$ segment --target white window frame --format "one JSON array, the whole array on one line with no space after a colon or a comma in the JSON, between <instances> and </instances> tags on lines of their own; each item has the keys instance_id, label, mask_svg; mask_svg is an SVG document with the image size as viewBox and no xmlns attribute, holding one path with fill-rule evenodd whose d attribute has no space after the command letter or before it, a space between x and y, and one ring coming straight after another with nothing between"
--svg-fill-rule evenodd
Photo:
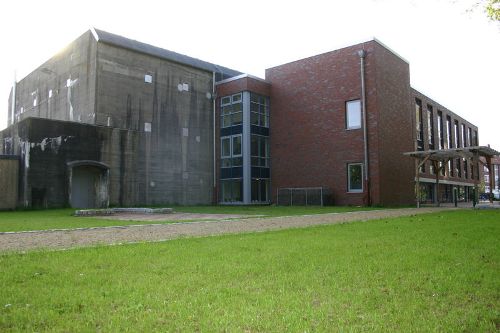
<instances>
[{"instance_id":1,"label":"white window frame","mask_svg":"<svg viewBox=\"0 0 500 333\"><path fill-rule=\"evenodd\" d=\"M235 134L237 135L224 136L220 138L220 148L221 146L220 157L221 161L227 159L237 158L241 158L242 157L243 149L242 134ZM236 137L240 137L241 147L240 154L235 155L234 153L233 155L233 144L234 140ZM224 150L223 147L223 141L227 139L228 141L229 139L229 144L230 154L228 155L223 155ZM231 167L233 166L228 166Z\"/></svg>"},{"instance_id":2,"label":"white window frame","mask_svg":"<svg viewBox=\"0 0 500 333\"><path fill-rule=\"evenodd\" d=\"M364 190L363 178L364 174L364 168L363 163L348 163L347 166L348 187L348 192L351 193L362 193ZM352 189L351 186L351 166L360 166L361 168L361 189Z\"/></svg>"},{"instance_id":3,"label":"white window frame","mask_svg":"<svg viewBox=\"0 0 500 333\"><path fill-rule=\"evenodd\" d=\"M242 134L238 134L236 135L232 135L231 138L231 157L241 157L242 155L243 144L242 139ZM233 145L234 141L238 136L240 139L240 154L235 155L233 149L234 149Z\"/></svg>"},{"instance_id":4,"label":"white window frame","mask_svg":"<svg viewBox=\"0 0 500 333\"><path fill-rule=\"evenodd\" d=\"M232 140L231 136L223 136L225 137L221 137L221 159L227 158L231 158L232 150ZM222 155L224 154L223 141L225 140L229 140L229 155Z\"/></svg>"},{"instance_id":5,"label":"white window frame","mask_svg":"<svg viewBox=\"0 0 500 333\"><path fill-rule=\"evenodd\" d=\"M346 128L347 130L351 130L360 129L362 126L362 115L361 104L361 100L357 99L355 100L351 100L346 102L345 105ZM359 106L359 125L351 126L350 121L349 113L350 109L349 106L353 104L358 104Z\"/></svg>"},{"instance_id":6,"label":"white window frame","mask_svg":"<svg viewBox=\"0 0 500 333\"><path fill-rule=\"evenodd\" d=\"M221 97L220 102L220 126L221 128L225 128L233 126L237 126L233 123L233 116L236 114L241 113L242 120L243 119L243 106L242 104L241 111L233 112L233 110L226 114L223 114L222 109L226 106L231 106L235 104L239 104L239 103L243 104L242 95L241 91L240 93L225 96ZM227 126L224 125L224 119L229 116L230 124ZM239 125L243 124L242 123L243 121Z\"/></svg>"}]
</instances>

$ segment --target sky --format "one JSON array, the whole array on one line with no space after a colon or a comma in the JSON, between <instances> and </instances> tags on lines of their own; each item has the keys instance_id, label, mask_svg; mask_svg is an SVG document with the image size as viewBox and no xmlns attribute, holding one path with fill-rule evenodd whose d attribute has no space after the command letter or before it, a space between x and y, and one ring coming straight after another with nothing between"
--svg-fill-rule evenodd
<instances>
[{"instance_id":1,"label":"sky","mask_svg":"<svg viewBox=\"0 0 500 333\"><path fill-rule=\"evenodd\" d=\"M7 127L8 97L15 77L20 80L87 30L93 27L264 78L264 69L371 39L375 37L408 61L410 65L411 86L479 127L480 145L490 145L500 151L500 104L498 100L500 93L500 24L488 20L481 7L475 7L476 0L330 0L286 1L266 0L240 1L236 0L212 1L90 0L76 2L65 0L18 0L1 2L0 35L2 46L0 69L0 130Z\"/></svg>"}]
</instances>

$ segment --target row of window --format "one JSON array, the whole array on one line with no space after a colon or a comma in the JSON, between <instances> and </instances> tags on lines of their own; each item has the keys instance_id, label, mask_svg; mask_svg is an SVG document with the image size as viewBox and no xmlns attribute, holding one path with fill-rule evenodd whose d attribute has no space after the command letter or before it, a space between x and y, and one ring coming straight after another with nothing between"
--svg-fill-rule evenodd
<instances>
[{"instance_id":1,"label":"row of window","mask_svg":"<svg viewBox=\"0 0 500 333\"><path fill-rule=\"evenodd\" d=\"M269 103L267 98L263 96L254 93L250 93L250 112L251 110L250 119L251 125L253 125L265 127L269 127Z\"/></svg>"},{"instance_id":2,"label":"row of window","mask_svg":"<svg viewBox=\"0 0 500 333\"><path fill-rule=\"evenodd\" d=\"M427 123L427 138L429 150L438 149L458 148L479 145L478 140L478 135L477 131L463 124L459 124L458 120L452 120L450 115L446 115L446 128L445 126L443 116L443 112L439 110L437 112L437 148L434 136L435 131L434 120L434 111L432 105L428 104L426 109ZM423 118L422 101L416 97L415 102L416 128L417 138L417 150L424 151L424 137ZM445 131L446 133L446 142L445 139Z\"/></svg>"},{"instance_id":3,"label":"row of window","mask_svg":"<svg viewBox=\"0 0 500 333\"><path fill-rule=\"evenodd\" d=\"M479 179L478 169L475 169L473 164L466 159L459 158L454 161L452 160L448 161L447 165L444 165L443 162L439 162L438 167L441 176L445 176L462 178L462 171L465 179L473 179ZM429 167L429 172L432 176L436 174L436 170L432 162ZM421 166L420 170L421 174L426 172L425 164ZM470 166L470 174L469 171L469 164Z\"/></svg>"},{"instance_id":4,"label":"row of window","mask_svg":"<svg viewBox=\"0 0 500 333\"><path fill-rule=\"evenodd\" d=\"M221 127L227 127L242 124L243 116L243 111L242 94L238 93L230 96L226 96L221 98Z\"/></svg>"},{"instance_id":5,"label":"row of window","mask_svg":"<svg viewBox=\"0 0 500 333\"><path fill-rule=\"evenodd\" d=\"M221 180L220 185L220 194L221 202L225 203L238 202L243 202L243 179L228 179L226 180ZM254 178L251 182L251 202L269 202L269 192L270 186L269 179L260 179Z\"/></svg>"},{"instance_id":6,"label":"row of window","mask_svg":"<svg viewBox=\"0 0 500 333\"><path fill-rule=\"evenodd\" d=\"M243 116L243 111L242 94L238 93L230 96L221 97L221 127L223 128L242 124ZM250 97L250 124L269 128L269 103L268 98L251 92ZM362 123L361 100L353 100L346 102L345 106L346 114L346 129L358 129L362 127Z\"/></svg>"},{"instance_id":7,"label":"row of window","mask_svg":"<svg viewBox=\"0 0 500 333\"><path fill-rule=\"evenodd\" d=\"M226 179L220 181L220 194L221 202L227 203L232 202L243 202L243 181L240 177L239 179ZM363 163L353 163L347 165L347 172L348 192L359 193L363 192ZM261 179L253 178L251 182L251 202L269 202L269 194L270 186L269 179Z\"/></svg>"},{"instance_id":8,"label":"row of window","mask_svg":"<svg viewBox=\"0 0 500 333\"><path fill-rule=\"evenodd\" d=\"M221 127L223 128L242 124L243 116L243 110L242 93L238 93L230 96L221 97ZM269 103L268 98L251 92L250 97L250 121L251 125L266 127L269 127Z\"/></svg>"},{"instance_id":9,"label":"row of window","mask_svg":"<svg viewBox=\"0 0 500 333\"><path fill-rule=\"evenodd\" d=\"M242 134L238 134L221 138L221 168L242 166ZM269 167L269 138L264 136L256 135L252 134L250 146L251 148L251 165L259 167Z\"/></svg>"}]
</instances>

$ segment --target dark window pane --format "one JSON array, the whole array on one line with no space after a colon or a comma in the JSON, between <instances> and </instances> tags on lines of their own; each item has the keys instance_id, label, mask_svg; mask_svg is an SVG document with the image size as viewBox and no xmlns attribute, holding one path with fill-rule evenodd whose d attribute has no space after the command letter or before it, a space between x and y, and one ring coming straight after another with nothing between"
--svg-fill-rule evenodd
<instances>
[{"instance_id":1,"label":"dark window pane","mask_svg":"<svg viewBox=\"0 0 500 333\"><path fill-rule=\"evenodd\" d=\"M232 125L237 125L242 123L242 112L238 112L240 113L233 114Z\"/></svg>"},{"instance_id":2,"label":"dark window pane","mask_svg":"<svg viewBox=\"0 0 500 333\"><path fill-rule=\"evenodd\" d=\"M238 104L233 104L232 107L233 112L241 112L242 110L242 103L236 103Z\"/></svg>"},{"instance_id":3,"label":"dark window pane","mask_svg":"<svg viewBox=\"0 0 500 333\"><path fill-rule=\"evenodd\" d=\"M230 143L230 138L222 138L221 141L221 156L223 157L227 157L231 156Z\"/></svg>"},{"instance_id":4,"label":"dark window pane","mask_svg":"<svg viewBox=\"0 0 500 333\"><path fill-rule=\"evenodd\" d=\"M252 126L253 125L259 125L259 114L255 113L256 112L251 112L250 118Z\"/></svg>"},{"instance_id":5,"label":"dark window pane","mask_svg":"<svg viewBox=\"0 0 500 333\"><path fill-rule=\"evenodd\" d=\"M352 164L350 165L349 166L349 173L348 171L349 179L349 190L352 191L358 191L362 190L362 165L360 164Z\"/></svg>"},{"instance_id":6,"label":"dark window pane","mask_svg":"<svg viewBox=\"0 0 500 333\"><path fill-rule=\"evenodd\" d=\"M255 135L252 135L251 138L251 156L258 156L258 139L259 137Z\"/></svg>"},{"instance_id":7,"label":"dark window pane","mask_svg":"<svg viewBox=\"0 0 500 333\"><path fill-rule=\"evenodd\" d=\"M241 136L234 136L233 139L233 156L236 156L241 155Z\"/></svg>"},{"instance_id":8,"label":"dark window pane","mask_svg":"<svg viewBox=\"0 0 500 333\"><path fill-rule=\"evenodd\" d=\"M240 157L235 157L237 158L233 158L232 161L233 167L242 166L242 158Z\"/></svg>"}]
</instances>

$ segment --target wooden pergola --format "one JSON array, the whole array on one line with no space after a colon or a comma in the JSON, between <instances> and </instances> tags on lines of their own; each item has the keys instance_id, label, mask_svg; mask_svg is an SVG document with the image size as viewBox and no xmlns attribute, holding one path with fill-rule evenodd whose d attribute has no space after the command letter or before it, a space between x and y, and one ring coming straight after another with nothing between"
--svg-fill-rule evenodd
<instances>
[{"instance_id":1,"label":"wooden pergola","mask_svg":"<svg viewBox=\"0 0 500 333\"><path fill-rule=\"evenodd\" d=\"M494 181L495 177L494 173L494 169L492 165L492 158L496 156L500 156L500 152L493 149L488 146L473 146L469 147L435 150L417 151L404 153L404 155L415 158L416 190L417 207L420 207L420 169L428 160L433 164L435 172L436 188L436 202L439 207L440 202L439 199L439 188L440 174L451 159L463 158L472 160L472 165L476 165L478 174L479 176L479 164L486 166L489 171L490 193L490 201L493 201L493 196L492 191L494 187ZM476 196L479 179L474 175L472 175Z\"/></svg>"}]
</instances>

